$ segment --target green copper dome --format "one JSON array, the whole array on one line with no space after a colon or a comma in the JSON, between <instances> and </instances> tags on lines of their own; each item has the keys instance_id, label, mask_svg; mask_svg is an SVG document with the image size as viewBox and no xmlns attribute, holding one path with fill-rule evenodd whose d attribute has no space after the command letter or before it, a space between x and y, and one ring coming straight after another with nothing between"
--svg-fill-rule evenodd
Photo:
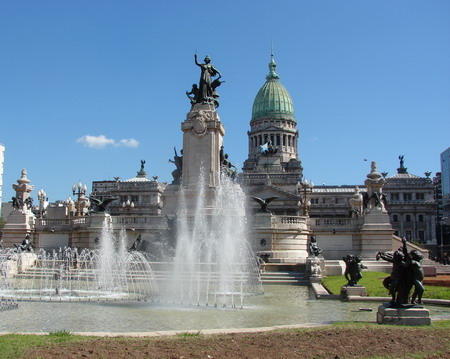
<instances>
[{"instance_id":1,"label":"green copper dome","mask_svg":"<svg viewBox=\"0 0 450 359\"><path fill-rule=\"evenodd\" d=\"M278 74L276 72L276 64L273 55L271 55L271 61L269 64L269 73L264 84L256 95L253 105L252 114L252 120L265 117L276 117L291 120L295 120L293 102L286 88L280 83Z\"/></svg>"}]
</instances>

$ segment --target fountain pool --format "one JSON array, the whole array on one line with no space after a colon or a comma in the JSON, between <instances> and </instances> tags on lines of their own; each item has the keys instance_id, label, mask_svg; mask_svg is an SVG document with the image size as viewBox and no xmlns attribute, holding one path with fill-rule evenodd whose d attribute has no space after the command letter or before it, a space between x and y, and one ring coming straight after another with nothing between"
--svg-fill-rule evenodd
<instances>
[{"instance_id":1,"label":"fountain pool","mask_svg":"<svg viewBox=\"0 0 450 359\"><path fill-rule=\"evenodd\" d=\"M270 326L315 323L326 323L332 321L366 321L375 322L377 306L382 303L368 302L343 302L327 300L316 300L308 287L271 285L265 287L265 295L247 297L244 309L220 308L189 306L178 306L160 303L142 302L20 302L17 310L0 312L0 332L45 332L66 330L72 332L106 332L123 333L128 332L179 331L211 329L265 327ZM450 307L426 306L430 311L432 317L440 317L450 318ZM374 312L358 311L360 307L372 307Z\"/></svg>"}]
</instances>

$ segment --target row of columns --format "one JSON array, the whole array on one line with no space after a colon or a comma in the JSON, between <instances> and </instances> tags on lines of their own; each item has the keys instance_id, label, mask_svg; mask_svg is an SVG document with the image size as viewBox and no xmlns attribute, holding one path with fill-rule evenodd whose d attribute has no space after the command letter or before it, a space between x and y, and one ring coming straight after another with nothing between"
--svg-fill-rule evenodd
<instances>
[{"instance_id":1,"label":"row of columns","mask_svg":"<svg viewBox=\"0 0 450 359\"><path fill-rule=\"evenodd\" d=\"M297 140L296 135L276 134L259 134L261 135L250 136L250 144L252 148L257 148L262 145L266 143L270 140L274 146L279 146L290 147L295 151L297 144Z\"/></svg>"}]
</instances>

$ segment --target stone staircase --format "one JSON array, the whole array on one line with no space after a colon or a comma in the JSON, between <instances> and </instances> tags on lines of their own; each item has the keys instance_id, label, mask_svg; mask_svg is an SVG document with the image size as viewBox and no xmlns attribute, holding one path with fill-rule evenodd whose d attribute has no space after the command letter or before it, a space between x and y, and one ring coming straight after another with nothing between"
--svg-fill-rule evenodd
<instances>
[{"instance_id":1,"label":"stone staircase","mask_svg":"<svg viewBox=\"0 0 450 359\"><path fill-rule=\"evenodd\" d=\"M305 278L304 273L295 272L291 271L265 271L261 273L261 278L263 285L269 285L273 284L280 285L309 285L309 280Z\"/></svg>"}]
</instances>

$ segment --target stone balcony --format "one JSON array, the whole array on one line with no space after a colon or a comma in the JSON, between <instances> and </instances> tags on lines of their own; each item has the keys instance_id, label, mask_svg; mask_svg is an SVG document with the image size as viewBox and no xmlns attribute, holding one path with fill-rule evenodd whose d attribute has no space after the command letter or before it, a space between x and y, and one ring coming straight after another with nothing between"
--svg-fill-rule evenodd
<instances>
[{"instance_id":1,"label":"stone balcony","mask_svg":"<svg viewBox=\"0 0 450 359\"><path fill-rule=\"evenodd\" d=\"M353 231L357 230L359 225L362 224L362 219L344 218L311 218L310 220L311 230L316 231L331 231L335 230L344 231Z\"/></svg>"}]
</instances>

